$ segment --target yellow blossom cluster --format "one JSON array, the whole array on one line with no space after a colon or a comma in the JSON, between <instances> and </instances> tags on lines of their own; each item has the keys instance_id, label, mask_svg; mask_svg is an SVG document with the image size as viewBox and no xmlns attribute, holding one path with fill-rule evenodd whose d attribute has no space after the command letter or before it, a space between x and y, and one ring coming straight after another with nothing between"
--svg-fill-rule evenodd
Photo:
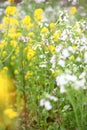
<instances>
[{"instance_id":1,"label":"yellow blossom cluster","mask_svg":"<svg viewBox=\"0 0 87 130\"><path fill-rule=\"evenodd\" d=\"M3 106L1 107L9 105L14 103L14 101L15 100L11 99L15 97L11 94L14 93L15 93L14 80L9 77L8 74L5 73L9 70L8 69L7 67L4 67L2 71L0 71L0 107Z\"/></svg>"},{"instance_id":2,"label":"yellow blossom cluster","mask_svg":"<svg viewBox=\"0 0 87 130\"><path fill-rule=\"evenodd\" d=\"M7 108L9 109L5 109L4 112L4 113L8 118L13 119L17 117L18 116L17 112L16 112L11 108Z\"/></svg>"}]
</instances>

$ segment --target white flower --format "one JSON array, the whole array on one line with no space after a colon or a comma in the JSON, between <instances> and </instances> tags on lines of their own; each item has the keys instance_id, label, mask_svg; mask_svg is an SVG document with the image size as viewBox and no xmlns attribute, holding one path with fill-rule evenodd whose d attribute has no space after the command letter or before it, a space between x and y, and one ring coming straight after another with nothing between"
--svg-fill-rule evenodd
<instances>
[{"instance_id":1,"label":"white flower","mask_svg":"<svg viewBox=\"0 0 87 130\"><path fill-rule=\"evenodd\" d=\"M70 52L74 53L75 51L73 47L69 46L68 49Z\"/></svg>"},{"instance_id":2,"label":"white flower","mask_svg":"<svg viewBox=\"0 0 87 130\"><path fill-rule=\"evenodd\" d=\"M40 102L40 106L44 106L45 100L46 99L41 99Z\"/></svg>"},{"instance_id":3,"label":"white flower","mask_svg":"<svg viewBox=\"0 0 87 130\"><path fill-rule=\"evenodd\" d=\"M49 99L54 101L54 102L58 101L58 98L55 97L50 95L51 94L46 94L46 97L49 98Z\"/></svg>"},{"instance_id":4,"label":"white flower","mask_svg":"<svg viewBox=\"0 0 87 130\"><path fill-rule=\"evenodd\" d=\"M50 61L51 64L55 64L56 60L56 55L53 55Z\"/></svg>"},{"instance_id":5,"label":"white flower","mask_svg":"<svg viewBox=\"0 0 87 130\"><path fill-rule=\"evenodd\" d=\"M52 63L52 68L55 68L56 59L56 55L53 55L50 61L51 65Z\"/></svg>"},{"instance_id":6,"label":"white flower","mask_svg":"<svg viewBox=\"0 0 87 130\"><path fill-rule=\"evenodd\" d=\"M86 89L85 82L86 84L86 80L84 79L80 80L79 80L75 83L75 87L74 88L78 90L79 88Z\"/></svg>"},{"instance_id":7,"label":"white flower","mask_svg":"<svg viewBox=\"0 0 87 130\"><path fill-rule=\"evenodd\" d=\"M70 54L69 53L68 49L64 49L62 52L62 54L65 60L67 57L69 57Z\"/></svg>"},{"instance_id":8,"label":"white flower","mask_svg":"<svg viewBox=\"0 0 87 130\"><path fill-rule=\"evenodd\" d=\"M39 67L44 68L46 68L46 64L43 64L39 65Z\"/></svg>"},{"instance_id":9,"label":"white flower","mask_svg":"<svg viewBox=\"0 0 87 130\"><path fill-rule=\"evenodd\" d=\"M69 83L70 81L75 82L77 79L77 77L73 75L68 74L67 73L65 78Z\"/></svg>"},{"instance_id":10,"label":"white flower","mask_svg":"<svg viewBox=\"0 0 87 130\"><path fill-rule=\"evenodd\" d=\"M56 80L57 86L62 86L67 84L67 80L64 78L67 77L63 74L60 76L56 77Z\"/></svg>"},{"instance_id":11,"label":"white flower","mask_svg":"<svg viewBox=\"0 0 87 130\"><path fill-rule=\"evenodd\" d=\"M58 63L60 66L65 67L65 61L63 60L59 60Z\"/></svg>"},{"instance_id":12,"label":"white flower","mask_svg":"<svg viewBox=\"0 0 87 130\"><path fill-rule=\"evenodd\" d=\"M60 93L65 93L66 91L64 86L61 86L60 89Z\"/></svg>"},{"instance_id":13,"label":"white flower","mask_svg":"<svg viewBox=\"0 0 87 130\"><path fill-rule=\"evenodd\" d=\"M40 100L40 105L41 107L45 107L46 110L51 110L52 108L52 107L51 103L47 100L43 98L43 99Z\"/></svg>"},{"instance_id":14,"label":"white flower","mask_svg":"<svg viewBox=\"0 0 87 130\"><path fill-rule=\"evenodd\" d=\"M80 62L82 60L80 59L82 58L78 57L77 56L76 61Z\"/></svg>"},{"instance_id":15,"label":"white flower","mask_svg":"<svg viewBox=\"0 0 87 130\"><path fill-rule=\"evenodd\" d=\"M86 72L85 72L81 73L82 74L78 77L81 79L85 77L86 76Z\"/></svg>"},{"instance_id":16,"label":"white flower","mask_svg":"<svg viewBox=\"0 0 87 130\"><path fill-rule=\"evenodd\" d=\"M68 35L67 36L67 31L65 29L61 35L60 39L64 41L67 39Z\"/></svg>"},{"instance_id":17,"label":"white flower","mask_svg":"<svg viewBox=\"0 0 87 130\"><path fill-rule=\"evenodd\" d=\"M64 46L60 46L60 45L56 47L56 52L60 52L63 47Z\"/></svg>"},{"instance_id":18,"label":"white flower","mask_svg":"<svg viewBox=\"0 0 87 130\"><path fill-rule=\"evenodd\" d=\"M45 0L35 0L36 4L37 3L45 2Z\"/></svg>"},{"instance_id":19,"label":"white flower","mask_svg":"<svg viewBox=\"0 0 87 130\"><path fill-rule=\"evenodd\" d=\"M51 110L52 108L52 106L49 101L45 101L44 105L46 109L47 110Z\"/></svg>"}]
</instances>

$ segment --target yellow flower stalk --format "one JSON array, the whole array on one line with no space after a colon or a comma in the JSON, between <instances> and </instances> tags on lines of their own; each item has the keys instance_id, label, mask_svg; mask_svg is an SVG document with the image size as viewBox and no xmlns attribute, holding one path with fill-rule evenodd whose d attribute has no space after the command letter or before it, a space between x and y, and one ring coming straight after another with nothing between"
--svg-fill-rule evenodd
<instances>
[{"instance_id":1,"label":"yellow flower stalk","mask_svg":"<svg viewBox=\"0 0 87 130\"><path fill-rule=\"evenodd\" d=\"M29 60L35 55L35 51L33 49L29 48L28 50L27 57L28 61Z\"/></svg>"},{"instance_id":2,"label":"yellow flower stalk","mask_svg":"<svg viewBox=\"0 0 87 130\"><path fill-rule=\"evenodd\" d=\"M5 107L5 106L13 104L14 100L13 101L13 97L11 97L11 94L14 90L15 92L14 83L13 79L10 78L6 73L6 71L9 69L6 67L5 66L1 72L0 70L0 107Z\"/></svg>"}]
</instances>

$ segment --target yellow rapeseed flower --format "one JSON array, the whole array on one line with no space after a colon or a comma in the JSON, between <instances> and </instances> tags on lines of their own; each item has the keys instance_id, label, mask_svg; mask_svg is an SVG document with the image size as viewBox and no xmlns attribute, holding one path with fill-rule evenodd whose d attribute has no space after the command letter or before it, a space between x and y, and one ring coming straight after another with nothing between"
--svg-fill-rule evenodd
<instances>
[{"instance_id":1,"label":"yellow rapeseed flower","mask_svg":"<svg viewBox=\"0 0 87 130\"><path fill-rule=\"evenodd\" d=\"M73 15L75 14L77 10L76 7L75 8L74 6L70 8L70 14Z\"/></svg>"},{"instance_id":2,"label":"yellow rapeseed flower","mask_svg":"<svg viewBox=\"0 0 87 130\"><path fill-rule=\"evenodd\" d=\"M14 70L14 74L16 75L20 73L19 72L16 68L16 70Z\"/></svg>"},{"instance_id":3,"label":"yellow rapeseed flower","mask_svg":"<svg viewBox=\"0 0 87 130\"><path fill-rule=\"evenodd\" d=\"M19 55L18 54L20 50L19 46L17 46L15 50L15 55Z\"/></svg>"},{"instance_id":4,"label":"yellow rapeseed flower","mask_svg":"<svg viewBox=\"0 0 87 130\"><path fill-rule=\"evenodd\" d=\"M6 66L4 67L3 68L3 69L5 72L8 71L8 67Z\"/></svg>"},{"instance_id":5,"label":"yellow rapeseed flower","mask_svg":"<svg viewBox=\"0 0 87 130\"><path fill-rule=\"evenodd\" d=\"M2 40L0 43L0 49L4 48L7 44L5 40Z\"/></svg>"},{"instance_id":6,"label":"yellow rapeseed flower","mask_svg":"<svg viewBox=\"0 0 87 130\"><path fill-rule=\"evenodd\" d=\"M29 48L28 47L27 58L29 60L35 55L35 51L33 49Z\"/></svg>"},{"instance_id":7,"label":"yellow rapeseed flower","mask_svg":"<svg viewBox=\"0 0 87 130\"><path fill-rule=\"evenodd\" d=\"M10 62L10 65L13 66L14 66L14 62Z\"/></svg>"},{"instance_id":8,"label":"yellow rapeseed flower","mask_svg":"<svg viewBox=\"0 0 87 130\"><path fill-rule=\"evenodd\" d=\"M33 32L29 32L28 35L31 39L32 38L34 37L34 33Z\"/></svg>"},{"instance_id":9,"label":"yellow rapeseed flower","mask_svg":"<svg viewBox=\"0 0 87 130\"><path fill-rule=\"evenodd\" d=\"M43 27L41 30L41 33L46 34L49 32L48 28L47 27Z\"/></svg>"},{"instance_id":10,"label":"yellow rapeseed flower","mask_svg":"<svg viewBox=\"0 0 87 130\"><path fill-rule=\"evenodd\" d=\"M31 17L27 15L27 17L26 15L22 21L23 27L24 27L28 30L32 28L33 26L33 24L31 22Z\"/></svg>"},{"instance_id":11,"label":"yellow rapeseed flower","mask_svg":"<svg viewBox=\"0 0 87 130\"><path fill-rule=\"evenodd\" d=\"M31 75L32 77L33 73L32 71L28 71L25 75L25 80L27 80Z\"/></svg>"},{"instance_id":12,"label":"yellow rapeseed flower","mask_svg":"<svg viewBox=\"0 0 87 130\"><path fill-rule=\"evenodd\" d=\"M53 34L53 36L54 40L57 41L59 39L60 35L60 31L56 32Z\"/></svg>"},{"instance_id":13,"label":"yellow rapeseed flower","mask_svg":"<svg viewBox=\"0 0 87 130\"><path fill-rule=\"evenodd\" d=\"M11 40L11 43L10 41L11 46L15 48L15 46L16 48L18 44L17 43L15 40Z\"/></svg>"},{"instance_id":14,"label":"yellow rapeseed flower","mask_svg":"<svg viewBox=\"0 0 87 130\"><path fill-rule=\"evenodd\" d=\"M0 107L2 107L13 104L13 100L10 94L15 90L14 85L13 79L10 78L6 73L6 71L9 69L6 67L5 66L1 72L0 70Z\"/></svg>"},{"instance_id":15,"label":"yellow rapeseed flower","mask_svg":"<svg viewBox=\"0 0 87 130\"><path fill-rule=\"evenodd\" d=\"M18 115L19 114L12 109L13 108L7 108L9 109L5 109L4 112L5 115L9 117L7 118L13 119L17 117Z\"/></svg>"},{"instance_id":16,"label":"yellow rapeseed flower","mask_svg":"<svg viewBox=\"0 0 87 130\"><path fill-rule=\"evenodd\" d=\"M3 22L6 26L7 25L10 23L10 17L6 16L3 18Z\"/></svg>"},{"instance_id":17,"label":"yellow rapeseed flower","mask_svg":"<svg viewBox=\"0 0 87 130\"><path fill-rule=\"evenodd\" d=\"M16 11L17 13L17 8L14 6L8 6L5 11L5 13L7 16L12 15L12 16L15 15Z\"/></svg>"},{"instance_id":18,"label":"yellow rapeseed flower","mask_svg":"<svg viewBox=\"0 0 87 130\"><path fill-rule=\"evenodd\" d=\"M73 61L74 59L75 61L75 59L74 55L72 55L68 58Z\"/></svg>"},{"instance_id":19,"label":"yellow rapeseed flower","mask_svg":"<svg viewBox=\"0 0 87 130\"><path fill-rule=\"evenodd\" d=\"M10 25L13 26L18 26L18 20L14 18L10 18Z\"/></svg>"},{"instance_id":20,"label":"yellow rapeseed flower","mask_svg":"<svg viewBox=\"0 0 87 130\"><path fill-rule=\"evenodd\" d=\"M27 15L27 17L26 15L22 21L22 24L26 25L30 24L31 20L31 17Z\"/></svg>"},{"instance_id":21,"label":"yellow rapeseed flower","mask_svg":"<svg viewBox=\"0 0 87 130\"><path fill-rule=\"evenodd\" d=\"M42 21L43 17L43 11L40 7L38 10L37 8L34 12L34 17L35 21L39 22Z\"/></svg>"},{"instance_id":22,"label":"yellow rapeseed flower","mask_svg":"<svg viewBox=\"0 0 87 130\"><path fill-rule=\"evenodd\" d=\"M12 57L11 55L11 59L12 61L16 59L17 58L13 55Z\"/></svg>"},{"instance_id":23,"label":"yellow rapeseed flower","mask_svg":"<svg viewBox=\"0 0 87 130\"><path fill-rule=\"evenodd\" d=\"M50 25L50 29L53 29L51 30L55 29L55 23L50 23L49 27Z\"/></svg>"},{"instance_id":24,"label":"yellow rapeseed flower","mask_svg":"<svg viewBox=\"0 0 87 130\"><path fill-rule=\"evenodd\" d=\"M7 56L7 52L5 50L4 52L3 50L2 55L3 58Z\"/></svg>"},{"instance_id":25,"label":"yellow rapeseed flower","mask_svg":"<svg viewBox=\"0 0 87 130\"><path fill-rule=\"evenodd\" d=\"M74 45L72 46L75 51L76 49L76 45Z\"/></svg>"},{"instance_id":26,"label":"yellow rapeseed flower","mask_svg":"<svg viewBox=\"0 0 87 130\"><path fill-rule=\"evenodd\" d=\"M46 49L48 50L46 51L49 51L54 52L55 48L51 43Z\"/></svg>"}]
</instances>

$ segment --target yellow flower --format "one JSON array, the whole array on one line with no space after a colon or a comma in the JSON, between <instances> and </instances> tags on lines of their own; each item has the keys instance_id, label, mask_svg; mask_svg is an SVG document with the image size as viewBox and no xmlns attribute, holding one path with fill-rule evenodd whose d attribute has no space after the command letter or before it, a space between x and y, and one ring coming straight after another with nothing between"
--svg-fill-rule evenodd
<instances>
[{"instance_id":1,"label":"yellow flower","mask_svg":"<svg viewBox=\"0 0 87 130\"><path fill-rule=\"evenodd\" d=\"M30 24L31 20L31 17L27 15L27 17L26 15L22 21L22 24L26 25Z\"/></svg>"},{"instance_id":2,"label":"yellow flower","mask_svg":"<svg viewBox=\"0 0 87 130\"><path fill-rule=\"evenodd\" d=\"M14 74L16 75L19 74L18 70L14 70Z\"/></svg>"},{"instance_id":3,"label":"yellow flower","mask_svg":"<svg viewBox=\"0 0 87 130\"><path fill-rule=\"evenodd\" d=\"M33 38L34 37L34 33L33 32L29 32L28 35L29 37Z\"/></svg>"},{"instance_id":4,"label":"yellow flower","mask_svg":"<svg viewBox=\"0 0 87 130\"><path fill-rule=\"evenodd\" d=\"M60 31L56 32L53 34L53 36L54 40L57 41L59 39L60 35Z\"/></svg>"},{"instance_id":5,"label":"yellow flower","mask_svg":"<svg viewBox=\"0 0 87 130\"><path fill-rule=\"evenodd\" d=\"M40 7L38 10L37 8L34 12L34 17L35 21L39 22L42 21L43 17L43 11Z\"/></svg>"},{"instance_id":6,"label":"yellow flower","mask_svg":"<svg viewBox=\"0 0 87 130\"><path fill-rule=\"evenodd\" d=\"M69 58L71 60L75 60L75 58L72 54Z\"/></svg>"},{"instance_id":7,"label":"yellow flower","mask_svg":"<svg viewBox=\"0 0 87 130\"><path fill-rule=\"evenodd\" d=\"M47 34L49 32L48 28L44 27L41 29L41 33Z\"/></svg>"},{"instance_id":8,"label":"yellow flower","mask_svg":"<svg viewBox=\"0 0 87 130\"><path fill-rule=\"evenodd\" d=\"M10 22L10 18L7 16L6 15L3 19L3 23L6 25L8 25Z\"/></svg>"},{"instance_id":9,"label":"yellow flower","mask_svg":"<svg viewBox=\"0 0 87 130\"><path fill-rule=\"evenodd\" d=\"M74 45L72 46L75 51L76 47L76 46Z\"/></svg>"},{"instance_id":10,"label":"yellow flower","mask_svg":"<svg viewBox=\"0 0 87 130\"><path fill-rule=\"evenodd\" d=\"M11 33L12 34L16 32L16 28L12 27L14 28L10 28L8 31L8 35L9 34Z\"/></svg>"},{"instance_id":11,"label":"yellow flower","mask_svg":"<svg viewBox=\"0 0 87 130\"><path fill-rule=\"evenodd\" d=\"M4 114L10 118L11 119L13 119L17 117L18 115L18 113L13 110L14 109L9 108L4 110Z\"/></svg>"},{"instance_id":12,"label":"yellow flower","mask_svg":"<svg viewBox=\"0 0 87 130\"><path fill-rule=\"evenodd\" d=\"M10 22L11 26L18 26L18 20L14 18L10 18Z\"/></svg>"},{"instance_id":13,"label":"yellow flower","mask_svg":"<svg viewBox=\"0 0 87 130\"><path fill-rule=\"evenodd\" d=\"M3 30L4 26L4 24L0 24L0 30Z\"/></svg>"},{"instance_id":14,"label":"yellow flower","mask_svg":"<svg viewBox=\"0 0 87 130\"><path fill-rule=\"evenodd\" d=\"M70 9L70 13L71 15L75 14L77 10L76 7L71 7Z\"/></svg>"},{"instance_id":15,"label":"yellow flower","mask_svg":"<svg viewBox=\"0 0 87 130\"><path fill-rule=\"evenodd\" d=\"M50 50L52 52L54 52L55 48L52 44L47 47L47 51Z\"/></svg>"},{"instance_id":16,"label":"yellow flower","mask_svg":"<svg viewBox=\"0 0 87 130\"><path fill-rule=\"evenodd\" d=\"M16 11L17 13L17 8L14 6L8 6L5 11L5 14L8 15L13 15L11 16L15 15Z\"/></svg>"},{"instance_id":17,"label":"yellow flower","mask_svg":"<svg viewBox=\"0 0 87 130\"><path fill-rule=\"evenodd\" d=\"M19 55L18 54L20 50L19 46L17 46L15 50L15 55Z\"/></svg>"},{"instance_id":18,"label":"yellow flower","mask_svg":"<svg viewBox=\"0 0 87 130\"><path fill-rule=\"evenodd\" d=\"M25 76L25 80L27 80L31 75L32 77L33 73L34 72L28 71Z\"/></svg>"},{"instance_id":19,"label":"yellow flower","mask_svg":"<svg viewBox=\"0 0 87 130\"><path fill-rule=\"evenodd\" d=\"M11 58L12 61L16 59L17 58L13 55Z\"/></svg>"},{"instance_id":20,"label":"yellow flower","mask_svg":"<svg viewBox=\"0 0 87 130\"><path fill-rule=\"evenodd\" d=\"M14 0L8 0L9 3L14 4Z\"/></svg>"},{"instance_id":21,"label":"yellow flower","mask_svg":"<svg viewBox=\"0 0 87 130\"><path fill-rule=\"evenodd\" d=\"M29 48L28 47L27 58L29 60L35 55L35 51L33 49Z\"/></svg>"},{"instance_id":22,"label":"yellow flower","mask_svg":"<svg viewBox=\"0 0 87 130\"><path fill-rule=\"evenodd\" d=\"M10 62L10 65L13 66L14 66L14 62Z\"/></svg>"},{"instance_id":23,"label":"yellow flower","mask_svg":"<svg viewBox=\"0 0 87 130\"><path fill-rule=\"evenodd\" d=\"M23 35L19 32L18 33L16 32L12 32L14 33L9 33L8 35L10 38L14 40L19 38L19 37Z\"/></svg>"},{"instance_id":24,"label":"yellow flower","mask_svg":"<svg viewBox=\"0 0 87 130\"><path fill-rule=\"evenodd\" d=\"M6 15L3 19L3 22L5 26L7 25L8 27L8 25L12 27L18 26L18 20L14 18L7 16ZM9 27L9 29L10 29L10 28Z\"/></svg>"},{"instance_id":25,"label":"yellow flower","mask_svg":"<svg viewBox=\"0 0 87 130\"><path fill-rule=\"evenodd\" d=\"M0 49L4 48L7 44L5 41L6 40L2 40L0 44Z\"/></svg>"},{"instance_id":26,"label":"yellow flower","mask_svg":"<svg viewBox=\"0 0 87 130\"><path fill-rule=\"evenodd\" d=\"M28 30L32 28L33 26L33 24L31 22L31 17L27 15L27 17L26 15L22 21L23 27L24 27Z\"/></svg>"},{"instance_id":27,"label":"yellow flower","mask_svg":"<svg viewBox=\"0 0 87 130\"><path fill-rule=\"evenodd\" d=\"M55 29L55 23L50 23L49 27L50 25L50 29Z\"/></svg>"},{"instance_id":28,"label":"yellow flower","mask_svg":"<svg viewBox=\"0 0 87 130\"><path fill-rule=\"evenodd\" d=\"M7 52L5 51L2 52L2 57L6 57L7 56Z\"/></svg>"},{"instance_id":29,"label":"yellow flower","mask_svg":"<svg viewBox=\"0 0 87 130\"><path fill-rule=\"evenodd\" d=\"M15 40L11 40L11 43L10 43L12 47L15 47L13 48L17 47L18 44L17 43Z\"/></svg>"},{"instance_id":30,"label":"yellow flower","mask_svg":"<svg viewBox=\"0 0 87 130\"><path fill-rule=\"evenodd\" d=\"M8 71L8 67L4 66L6 67L3 67L4 72L5 71Z\"/></svg>"},{"instance_id":31,"label":"yellow flower","mask_svg":"<svg viewBox=\"0 0 87 130\"><path fill-rule=\"evenodd\" d=\"M77 33L79 36L82 32L81 28L79 23L76 23L74 27L76 32L77 32Z\"/></svg>"},{"instance_id":32,"label":"yellow flower","mask_svg":"<svg viewBox=\"0 0 87 130\"><path fill-rule=\"evenodd\" d=\"M9 69L6 67L5 66L1 72L0 70L0 107L3 107L9 104L9 105L13 104L13 100L11 96L10 97L10 93L14 91L15 90L14 85L13 79L10 78L6 73L6 71Z\"/></svg>"}]
</instances>

